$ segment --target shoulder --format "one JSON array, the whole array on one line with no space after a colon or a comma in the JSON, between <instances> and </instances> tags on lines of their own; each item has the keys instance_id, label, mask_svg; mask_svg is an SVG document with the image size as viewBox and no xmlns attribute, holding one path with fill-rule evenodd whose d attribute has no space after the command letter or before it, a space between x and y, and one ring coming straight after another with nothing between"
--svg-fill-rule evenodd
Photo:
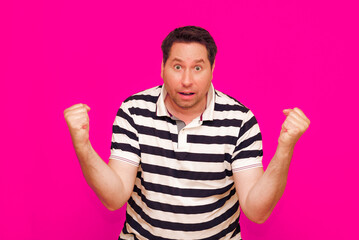
<instances>
[{"instance_id":1,"label":"shoulder","mask_svg":"<svg viewBox=\"0 0 359 240\"><path fill-rule=\"evenodd\" d=\"M122 109L137 108L148 108L152 106L155 106L159 96L161 92L162 86L157 86L152 88L151 88L137 93L132 95L126 99L122 102L121 107Z\"/></svg>"},{"instance_id":2,"label":"shoulder","mask_svg":"<svg viewBox=\"0 0 359 240\"><path fill-rule=\"evenodd\" d=\"M162 86L157 86L134 94L123 101L120 108L117 112L124 112L128 114L126 115L132 115L150 117L154 117L154 116L156 112L156 104L158 99L161 92Z\"/></svg>"},{"instance_id":3,"label":"shoulder","mask_svg":"<svg viewBox=\"0 0 359 240\"><path fill-rule=\"evenodd\" d=\"M228 95L220 91L216 90L215 91L215 111L226 112L230 111L230 112L239 114L241 115L246 114L250 112L250 109L243 104L239 101L231 96Z\"/></svg>"},{"instance_id":4,"label":"shoulder","mask_svg":"<svg viewBox=\"0 0 359 240\"><path fill-rule=\"evenodd\" d=\"M156 103L159 96L161 92L162 86L157 86L134 94L123 101L123 104L125 104L129 105L137 102L138 100L143 101L149 102Z\"/></svg>"}]
</instances>

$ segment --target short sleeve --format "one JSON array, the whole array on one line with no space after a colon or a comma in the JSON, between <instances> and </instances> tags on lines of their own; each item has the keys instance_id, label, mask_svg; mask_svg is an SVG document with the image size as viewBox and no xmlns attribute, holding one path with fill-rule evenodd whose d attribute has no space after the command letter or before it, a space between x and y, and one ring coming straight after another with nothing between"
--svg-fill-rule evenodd
<instances>
[{"instance_id":1,"label":"short sleeve","mask_svg":"<svg viewBox=\"0 0 359 240\"><path fill-rule=\"evenodd\" d=\"M262 144L262 136L256 119L252 112L249 109L240 129L238 139L232 157L232 171L236 172L252 168L262 167L262 159L263 155Z\"/></svg>"},{"instance_id":2,"label":"short sleeve","mask_svg":"<svg viewBox=\"0 0 359 240\"><path fill-rule=\"evenodd\" d=\"M134 165L138 166L140 162L140 151L138 133L136 129L136 125L125 103L123 103L117 113L113 126L113 130L111 146L111 152L110 159L113 159L127 162Z\"/></svg>"}]
</instances>

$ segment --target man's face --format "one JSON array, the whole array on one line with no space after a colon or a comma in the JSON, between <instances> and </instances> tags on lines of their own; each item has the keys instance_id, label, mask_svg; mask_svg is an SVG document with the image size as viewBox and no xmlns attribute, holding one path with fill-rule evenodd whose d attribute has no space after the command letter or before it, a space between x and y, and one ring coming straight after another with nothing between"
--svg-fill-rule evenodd
<instances>
[{"instance_id":1,"label":"man's face","mask_svg":"<svg viewBox=\"0 0 359 240\"><path fill-rule=\"evenodd\" d=\"M205 46L195 42L190 43L174 43L171 48L168 58L165 65L162 62L161 73L168 95L165 101L167 106L176 111L191 110L195 112L199 111L203 111L206 105L206 96L212 82L214 65L212 68L207 55L207 50Z\"/></svg>"}]
</instances>

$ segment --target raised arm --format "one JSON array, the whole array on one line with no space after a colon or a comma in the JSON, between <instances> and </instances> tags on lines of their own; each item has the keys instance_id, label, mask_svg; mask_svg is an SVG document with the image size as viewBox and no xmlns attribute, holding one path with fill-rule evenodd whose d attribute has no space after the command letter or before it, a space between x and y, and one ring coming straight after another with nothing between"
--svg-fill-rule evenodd
<instances>
[{"instance_id":1,"label":"raised arm","mask_svg":"<svg viewBox=\"0 0 359 240\"><path fill-rule=\"evenodd\" d=\"M296 108L292 109L287 109L282 112L287 116L283 124L278 141L277 150L264 173L262 168L255 168L234 173L234 178L237 192L242 210L249 219L257 223L264 223L270 215L279 200L283 194L286 185L289 167L293 153L294 148L296 143L309 126L310 122L309 120L300 109Z\"/></svg>"},{"instance_id":2,"label":"raised arm","mask_svg":"<svg viewBox=\"0 0 359 240\"><path fill-rule=\"evenodd\" d=\"M100 158L91 145L89 138L89 120L88 111L91 109L85 104L77 104L70 107L64 111L64 116L69 129L76 154L81 166L82 171L87 182L94 191L101 201L108 209L113 210L119 209L122 205L126 203L132 192L138 167L118 160L110 160L108 165Z\"/></svg>"}]
</instances>

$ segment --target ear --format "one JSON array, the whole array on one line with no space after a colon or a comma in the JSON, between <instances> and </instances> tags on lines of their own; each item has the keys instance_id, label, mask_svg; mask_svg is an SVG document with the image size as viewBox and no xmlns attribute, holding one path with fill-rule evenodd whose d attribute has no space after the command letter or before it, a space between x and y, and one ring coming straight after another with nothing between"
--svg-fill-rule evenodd
<instances>
[{"instance_id":1,"label":"ear","mask_svg":"<svg viewBox=\"0 0 359 240\"><path fill-rule=\"evenodd\" d=\"M162 59L161 68L161 78L163 79L164 65L164 63Z\"/></svg>"},{"instance_id":2,"label":"ear","mask_svg":"<svg viewBox=\"0 0 359 240\"><path fill-rule=\"evenodd\" d=\"M212 75L215 67L215 59L212 66Z\"/></svg>"}]
</instances>

